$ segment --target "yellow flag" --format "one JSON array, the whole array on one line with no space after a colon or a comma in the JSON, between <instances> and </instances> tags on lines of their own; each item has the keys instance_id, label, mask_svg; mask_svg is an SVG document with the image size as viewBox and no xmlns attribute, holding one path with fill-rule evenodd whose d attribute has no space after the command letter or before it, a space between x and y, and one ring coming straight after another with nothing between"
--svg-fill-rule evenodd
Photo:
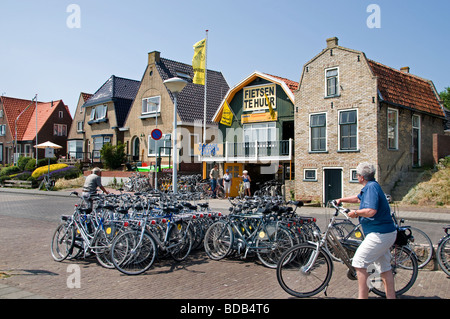
<instances>
[{"instance_id":1,"label":"yellow flag","mask_svg":"<svg viewBox=\"0 0 450 319\"><path fill-rule=\"evenodd\" d=\"M229 106L225 100L224 104L224 108L222 113L222 117L220 123L227 126L232 126L233 114Z\"/></svg>"},{"instance_id":2,"label":"yellow flag","mask_svg":"<svg viewBox=\"0 0 450 319\"><path fill-rule=\"evenodd\" d=\"M272 118L274 118L276 114L275 115L275 111L274 111L269 99L266 93L264 93L267 103L269 107L269 111Z\"/></svg>"},{"instance_id":3,"label":"yellow flag","mask_svg":"<svg viewBox=\"0 0 450 319\"><path fill-rule=\"evenodd\" d=\"M192 63L194 74L193 82L194 84L198 84L205 85L205 78L206 58L206 38L194 44L194 54L193 58Z\"/></svg>"}]
</instances>

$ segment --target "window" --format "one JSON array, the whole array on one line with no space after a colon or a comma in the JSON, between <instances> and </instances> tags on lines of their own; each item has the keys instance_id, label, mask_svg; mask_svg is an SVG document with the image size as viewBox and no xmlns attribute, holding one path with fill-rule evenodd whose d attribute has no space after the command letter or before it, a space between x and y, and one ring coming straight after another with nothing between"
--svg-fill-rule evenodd
<instances>
[{"instance_id":1,"label":"window","mask_svg":"<svg viewBox=\"0 0 450 319\"><path fill-rule=\"evenodd\" d=\"M59 111L59 118L63 118L63 111Z\"/></svg>"},{"instance_id":2,"label":"window","mask_svg":"<svg viewBox=\"0 0 450 319\"><path fill-rule=\"evenodd\" d=\"M338 70L339 69L335 68L334 69L330 69L326 70L326 96L329 97L338 95Z\"/></svg>"},{"instance_id":3,"label":"window","mask_svg":"<svg viewBox=\"0 0 450 319\"><path fill-rule=\"evenodd\" d=\"M78 121L77 124L77 132L83 132L84 126L84 122L82 121Z\"/></svg>"},{"instance_id":4,"label":"window","mask_svg":"<svg viewBox=\"0 0 450 319\"><path fill-rule=\"evenodd\" d=\"M357 110L352 110L348 111L339 111L339 150L357 150Z\"/></svg>"},{"instance_id":5,"label":"window","mask_svg":"<svg viewBox=\"0 0 450 319\"><path fill-rule=\"evenodd\" d=\"M100 158L100 150L102 149L103 145L107 143L111 143L111 137L109 136L98 136L93 138L94 145L93 152L94 153L93 156L95 158Z\"/></svg>"},{"instance_id":6,"label":"window","mask_svg":"<svg viewBox=\"0 0 450 319\"><path fill-rule=\"evenodd\" d=\"M357 173L356 169L350 169L350 183L357 183L359 182L357 177Z\"/></svg>"},{"instance_id":7,"label":"window","mask_svg":"<svg viewBox=\"0 0 450 319\"><path fill-rule=\"evenodd\" d=\"M152 97L143 99L142 102L142 114L145 114L156 113L160 112L160 96L155 96L157 97Z\"/></svg>"},{"instance_id":8,"label":"window","mask_svg":"<svg viewBox=\"0 0 450 319\"><path fill-rule=\"evenodd\" d=\"M245 124L243 128L244 138L244 142L256 142L254 141L263 142L269 142L277 140L276 135L276 122L271 122L269 123Z\"/></svg>"},{"instance_id":9,"label":"window","mask_svg":"<svg viewBox=\"0 0 450 319\"><path fill-rule=\"evenodd\" d=\"M68 156L71 158L82 159L83 157L83 141L81 140L70 140L72 141L68 141Z\"/></svg>"},{"instance_id":10,"label":"window","mask_svg":"<svg viewBox=\"0 0 450 319\"><path fill-rule=\"evenodd\" d=\"M54 136L67 136L67 125L63 124L54 124Z\"/></svg>"},{"instance_id":11,"label":"window","mask_svg":"<svg viewBox=\"0 0 450 319\"><path fill-rule=\"evenodd\" d=\"M399 149L398 148L398 110L392 109L388 109L387 127L388 143L388 149L393 150Z\"/></svg>"},{"instance_id":12,"label":"window","mask_svg":"<svg viewBox=\"0 0 450 319\"><path fill-rule=\"evenodd\" d=\"M6 124L2 124L4 125L0 125L0 136L5 136L6 134Z\"/></svg>"},{"instance_id":13,"label":"window","mask_svg":"<svg viewBox=\"0 0 450 319\"><path fill-rule=\"evenodd\" d=\"M105 119L107 115L107 105L100 105L93 108L92 108L90 116L90 121Z\"/></svg>"},{"instance_id":14,"label":"window","mask_svg":"<svg viewBox=\"0 0 450 319\"><path fill-rule=\"evenodd\" d=\"M171 146L172 148L171 134L164 134L162 138L160 140L156 141L151 138L151 136L148 136L148 143L149 147L148 154L149 156L152 155L154 156L159 154L160 149L160 147L166 147L161 149L161 153L160 154L163 156L167 156L171 155Z\"/></svg>"},{"instance_id":15,"label":"window","mask_svg":"<svg viewBox=\"0 0 450 319\"><path fill-rule=\"evenodd\" d=\"M303 181L317 181L317 169L304 169L304 177Z\"/></svg>"},{"instance_id":16,"label":"window","mask_svg":"<svg viewBox=\"0 0 450 319\"><path fill-rule=\"evenodd\" d=\"M326 151L326 113L319 114L310 114L310 151L315 152L321 152Z\"/></svg>"}]
</instances>

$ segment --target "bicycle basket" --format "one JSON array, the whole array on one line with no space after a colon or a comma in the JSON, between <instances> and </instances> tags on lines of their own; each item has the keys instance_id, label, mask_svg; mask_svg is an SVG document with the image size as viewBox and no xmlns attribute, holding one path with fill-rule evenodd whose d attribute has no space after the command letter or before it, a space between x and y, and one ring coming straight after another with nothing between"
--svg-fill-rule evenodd
<instances>
[{"instance_id":1,"label":"bicycle basket","mask_svg":"<svg viewBox=\"0 0 450 319\"><path fill-rule=\"evenodd\" d=\"M413 237L410 229L408 228L399 228L397 231L397 235L396 240L394 244L398 246L404 246L408 244L408 241L412 240Z\"/></svg>"}]
</instances>

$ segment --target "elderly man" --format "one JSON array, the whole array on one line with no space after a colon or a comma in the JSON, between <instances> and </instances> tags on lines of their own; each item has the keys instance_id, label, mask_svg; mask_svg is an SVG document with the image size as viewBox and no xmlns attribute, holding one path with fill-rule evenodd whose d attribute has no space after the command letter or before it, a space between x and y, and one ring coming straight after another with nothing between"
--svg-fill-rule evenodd
<instances>
[{"instance_id":1,"label":"elderly man","mask_svg":"<svg viewBox=\"0 0 450 319\"><path fill-rule=\"evenodd\" d=\"M109 192L102 186L101 179L101 170L97 167L92 170L92 172L86 179L83 187L83 191L82 196L85 200L89 208L92 208L92 201L90 198L91 196L96 194L97 192L97 187L101 189L104 193L109 194Z\"/></svg>"}]
</instances>

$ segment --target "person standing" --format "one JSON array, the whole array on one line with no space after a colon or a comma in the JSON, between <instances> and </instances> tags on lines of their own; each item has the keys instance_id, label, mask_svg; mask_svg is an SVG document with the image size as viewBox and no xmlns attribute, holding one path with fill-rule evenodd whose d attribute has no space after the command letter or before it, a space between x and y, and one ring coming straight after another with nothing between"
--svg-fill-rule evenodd
<instances>
[{"instance_id":1,"label":"person standing","mask_svg":"<svg viewBox=\"0 0 450 319\"><path fill-rule=\"evenodd\" d=\"M352 218L358 218L363 229L365 238L355 253L352 261L352 265L357 272L359 299L367 299L369 290L368 281L369 275L367 269L370 264L374 265L384 284L387 299L396 299L395 286L393 274L391 268L391 258L390 249L396 239L397 230L391 215L390 207L385 195L377 181L374 178L376 170L373 164L367 163L360 163L356 169L358 181L363 187L360 194L344 198L336 199L337 203L360 203L359 209L349 211L348 216Z\"/></svg>"},{"instance_id":2,"label":"person standing","mask_svg":"<svg viewBox=\"0 0 450 319\"><path fill-rule=\"evenodd\" d=\"M242 178L244 189L244 196L251 196L251 192L250 187L251 179L249 175L247 170L244 170L242 176L238 176Z\"/></svg>"},{"instance_id":3,"label":"person standing","mask_svg":"<svg viewBox=\"0 0 450 319\"><path fill-rule=\"evenodd\" d=\"M212 188L213 198L217 197L216 196L216 192L217 182L219 175L218 166L216 163L212 169L211 168L210 174L211 190Z\"/></svg>"},{"instance_id":4,"label":"person standing","mask_svg":"<svg viewBox=\"0 0 450 319\"><path fill-rule=\"evenodd\" d=\"M229 197L232 181L232 173L231 175L228 168L223 176L223 183L225 194L225 198L227 198Z\"/></svg>"}]
</instances>

